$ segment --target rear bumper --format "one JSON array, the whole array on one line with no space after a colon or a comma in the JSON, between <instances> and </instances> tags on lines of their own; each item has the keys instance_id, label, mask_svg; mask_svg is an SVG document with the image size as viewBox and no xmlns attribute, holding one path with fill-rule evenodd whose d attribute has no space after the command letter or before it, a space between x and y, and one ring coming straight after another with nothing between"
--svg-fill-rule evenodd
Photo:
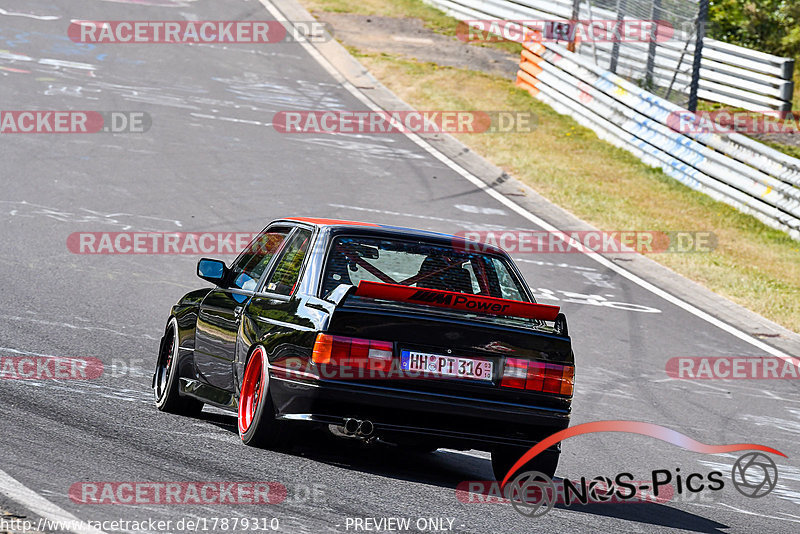
<instances>
[{"instance_id":1,"label":"rear bumper","mask_svg":"<svg viewBox=\"0 0 800 534\"><path fill-rule=\"evenodd\" d=\"M568 427L570 415L568 410L538 407L427 392L412 391L383 385L324 380L310 381L293 379L271 374L269 387L279 418L309 421L324 424L342 425L346 417L372 421L376 436L388 439L424 439L442 447L487 450L503 445L529 447L549 435Z\"/></svg>"}]
</instances>

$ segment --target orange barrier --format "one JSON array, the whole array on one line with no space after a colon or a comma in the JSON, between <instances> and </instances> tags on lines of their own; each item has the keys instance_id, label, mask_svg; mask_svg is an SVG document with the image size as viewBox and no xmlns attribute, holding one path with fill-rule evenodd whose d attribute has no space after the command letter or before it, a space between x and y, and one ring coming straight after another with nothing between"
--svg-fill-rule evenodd
<instances>
[{"instance_id":1,"label":"orange barrier","mask_svg":"<svg viewBox=\"0 0 800 534\"><path fill-rule=\"evenodd\" d=\"M536 78L543 70L539 64L545 60L542 56L546 48L540 43L524 43L520 59L519 68L517 72L516 85L526 90L534 97L540 92L536 86L540 81Z\"/></svg>"}]
</instances>

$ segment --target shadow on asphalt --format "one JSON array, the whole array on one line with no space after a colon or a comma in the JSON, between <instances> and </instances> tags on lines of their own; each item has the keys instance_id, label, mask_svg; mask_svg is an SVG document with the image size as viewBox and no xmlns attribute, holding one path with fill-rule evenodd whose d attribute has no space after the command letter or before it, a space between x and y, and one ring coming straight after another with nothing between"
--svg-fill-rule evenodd
<instances>
[{"instance_id":1,"label":"shadow on asphalt","mask_svg":"<svg viewBox=\"0 0 800 534\"><path fill-rule=\"evenodd\" d=\"M293 445L281 452L306 458L310 460L362 472L411 482L427 484L455 490L463 481L486 481L494 479L488 458L479 458L468 454L446 450L429 453L408 452L400 447L386 444L374 444L368 445L353 439L338 438L323 430L306 428L298 425ZM628 503L599 503L583 505L579 503L568 506L559 503L554 507L567 513L588 514L624 520L647 525L680 529L694 532L723 534L729 526L701 516L662 504L632 502ZM236 416L204 411L197 418L238 435ZM529 521L543 521L544 519L520 518ZM499 504L479 504L490 508Z\"/></svg>"},{"instance_id":2,"label":"shadow on asphalt","mask_svg":"<svg viewBox=\"0 0 800 534\"><path fill-rule=\"evenodd\" d=\"M559 504L554 507L569 513L588 514L630 521L637 523L703 533L724 533L731 527L717 521L662 504L654 503L599 503L583 505L578 503L570 506Z\"/></svg>"}]
</instances>

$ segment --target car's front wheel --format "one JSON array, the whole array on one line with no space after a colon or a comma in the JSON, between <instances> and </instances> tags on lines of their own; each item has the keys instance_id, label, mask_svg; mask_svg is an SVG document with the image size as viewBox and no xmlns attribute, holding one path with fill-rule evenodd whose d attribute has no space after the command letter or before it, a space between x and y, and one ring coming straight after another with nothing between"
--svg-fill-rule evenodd
<instances>
[{"instance_id":1,"label":"car's front wheel","mask_svg":"<svg viewBox=\"0 0 800 534\"><path fill-rule=\"evenodd\" d=\"M268 360L263 347L258 346L252 353L246 366L240 392L238 411L238 422L239 434L244 444L251 446L271 448L283 446L287 443L287 428L284 422L276 420L274 406L268 387L269 383Z\"/></svg>"},{"instance_id":2,"label":"car's front wheel","mask_svg":"<svg viewBox=\"0 0 800 534\"><path fill-rule=\"evenodd\" d=\"M518 447L502 447L491 452L491 461L495 479L502 482L508 472L513 466L529 449ZM560 451L547 450L540 453L535 457L513 473L509 480L513 480L515 476L523 472L532 471L537 471L546 475L551 479L554 477L560 455Z\"/></svg>"},{"instance_id":3,"label":"car's front wheel","mask_svg":"<svg viewBox=\"0 0 800 534\"><path fill-rule=\"evenodd\" d=\"M180 396L178 389L179 385L178 366L178 349L179 343L177 322L174 316L168 323L160 348L155 373L153 379L153 386L155 397L155 405L161 411L183 415L197 415L202 409L203 403L196 399Z\"/></svg>"}]
</instances>

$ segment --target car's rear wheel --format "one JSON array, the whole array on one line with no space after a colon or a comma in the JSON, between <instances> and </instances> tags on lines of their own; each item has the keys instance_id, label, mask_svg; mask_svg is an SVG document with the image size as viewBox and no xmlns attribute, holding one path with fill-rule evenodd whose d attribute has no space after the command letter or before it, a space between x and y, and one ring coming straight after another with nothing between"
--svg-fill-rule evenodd
<instances>
[{"instance_id":1,"label":"car's rear wheel","mask_svg":"<svg viewBox=\"0 0 800 534\"><path fill-rule=\"evenodd\" d=\"M513 466L529 449L518 447L502 447L491 452L491 461L495 479L502 482L508 472ZM546 475L551 479L554 477L560 455L560 451L547 450L540 453L535 457L513 473L509 480L513 480L519 473L530 471L537 471Z\"/></svg>"},{"instance_id":2,"label":"car's rear wheel","mask_svg":"<svg viewBox=\"0 0 800 534\"><path fill-rule=\"evenodd\" d=\"M197 415L202 409L203 403L196 399L180 396L179 392L178 359L178 348L179 344L177 322L174 316L168 323L163 342L160 349L153 381L153 386L155 397L155 405L161 411L183 415Z\"/></svg>"},{"instance_id":3,"label":"car's rear wheel","mask_svg":"<svg viewBox=\"0 0 800 534\"><path fill-rule=\"evenodd\" d=\"M239 435L245 445L270 448L284 446L287 442L287 431L285 422L276 420L274 405L268 388L269 382L268 363L266 354L263 347L258 346L252 353L246 366L239 399L238 416Z\"/></svg>"}]
</instances>

